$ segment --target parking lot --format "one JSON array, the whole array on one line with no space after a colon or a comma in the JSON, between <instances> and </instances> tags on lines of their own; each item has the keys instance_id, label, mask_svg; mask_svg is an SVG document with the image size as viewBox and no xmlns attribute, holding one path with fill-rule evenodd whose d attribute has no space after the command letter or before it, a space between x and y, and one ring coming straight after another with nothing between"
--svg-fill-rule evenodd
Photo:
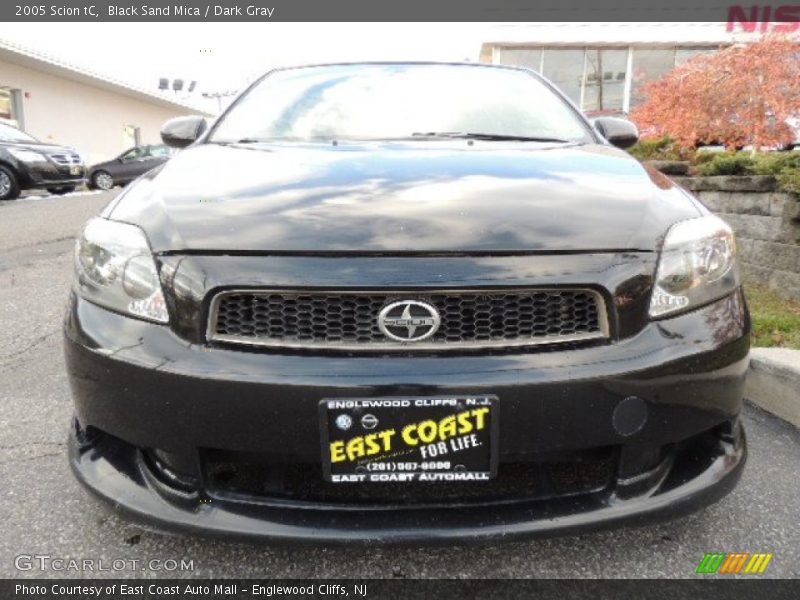
<instances>
[{"instance_id":1,"label":"parking lot","mask_svg":"<svg viewBox=\"0 0 800 600\"><path fill-rule=\"evenodd\" d=\"M515 577L691 577L706 552L767 552L775 555L763 577L800 577L800 476L800 435L793 427L751 406L746 407L745 420L750 446L750 458L739 487L721 502L689 517L652 526L490 546L445 548L393 547L279 547L164 535L143 530L106 512L89 497L72 478L67 465L65 443L71 411L71 401L61 353L61 321L71 274L71 254L74 238L82 223L112 199L114 193L79 193L65 197L31 197L0 204L0 370L0 521L5 526L0 542L0 577L120 576L319 577ZM95 560L133 559L139 561L137 569L91 573L34 570L21 572L15 568L15 558L20 554ZM141 568L150 560L192 560L193 570L165 573Z\"/></svg>"}]
</instances>

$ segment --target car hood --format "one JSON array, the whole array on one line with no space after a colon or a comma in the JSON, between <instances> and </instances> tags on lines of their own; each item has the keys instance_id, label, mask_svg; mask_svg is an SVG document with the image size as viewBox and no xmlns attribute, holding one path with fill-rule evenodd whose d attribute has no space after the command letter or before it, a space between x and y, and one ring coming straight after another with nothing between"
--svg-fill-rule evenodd
<instances>
[{"instance_id":1,"label":"car hood","mask_svg":"<svg viewBox=\"0 0 800 600\"><path fill-rule=\"evenodd\" d=\"M699 215L701 208L665 177L644 167L627 154L611 146L449 141L433 142L320 145L261 144L232 146L203 144L191 147L139 180L104 212L107 217L140 225L146 231L154 251L268 252L366 252L389 253L418 252L487 252L655 250L670 223Z\"/></svg>"},{"instance_id":2,"label":"car hood","mask_svg":"<svg viewBox=\"0 0 800 600\"><path fill-rule=\"evenodd\" d=\"M74 149L62 146L44 143L36 141L17 141L9 142L0 142L0 146L7 149L12 148L16 149L31 150L38 152L47 154L54 153L74 152Z\"/></svg>"}]
</instances>

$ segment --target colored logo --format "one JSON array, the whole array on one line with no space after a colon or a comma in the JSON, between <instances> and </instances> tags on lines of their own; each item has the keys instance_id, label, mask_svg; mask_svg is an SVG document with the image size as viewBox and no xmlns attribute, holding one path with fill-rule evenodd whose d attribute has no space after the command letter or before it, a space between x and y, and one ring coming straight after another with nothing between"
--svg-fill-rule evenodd
<instances>
[{"instance_id":1,"label":"colored logo","mask_svg":"<svg viewBox=\"0 0 800 600\"><path fill-rule=\"evenodd\" d=\"M771 553L706 553L696 570L696 573L703 574L763 574L774 555Z\"/></svg>"}]
</instances>

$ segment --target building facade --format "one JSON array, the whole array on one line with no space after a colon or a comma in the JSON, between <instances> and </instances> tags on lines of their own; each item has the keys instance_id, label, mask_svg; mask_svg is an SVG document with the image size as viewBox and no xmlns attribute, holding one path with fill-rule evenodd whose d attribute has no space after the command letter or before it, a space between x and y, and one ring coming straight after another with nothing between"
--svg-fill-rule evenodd
<instances>
[{"instance_id":1,"label":"building facade","mask_svg":"<svg viewBox=\"0 0 800 600\"><path fill-rule=\"evenodd\" d=\"M644 83L658 78L689 58L701 53L714 51L719 46L684 46L658 47L632 45L628 46L498 46L493 49L492 62L499 64L529 67L541 73L555 84L564 92L585 112L593 114L627 112L642 100L641 87Z\"/></svg>"},{"instance_id":2,"label":"building facade","mask_svg":"<svg viewBox=\"0 0 800 600\"><path fill-rule=\"evenodd\" d=\"M510 26L506 40L483 43L480 58L482 62L526 67L536 70L552 81L587 114L628 112L642 101L641 87L645 83L660 77L676 66L698 54L714 51L724 46L753 39L759 35L731 27L725 23L566 23Z\"/></svg>"},{"instance_id":3,"label":"building facade","mask_svg":"<svg viewBox=\"0 0 800 600\"><path fill-rule=\"evenodd\" d=\"M14 45L0 41L0 118L12 123L41 141L65 145L77 149L89 164L109 160L134 145L160 143L160 128L164 121L176 116L191 114L208 114L195 106L61 63L54 59L42 56Z\"/></svg>"}]
</instances>

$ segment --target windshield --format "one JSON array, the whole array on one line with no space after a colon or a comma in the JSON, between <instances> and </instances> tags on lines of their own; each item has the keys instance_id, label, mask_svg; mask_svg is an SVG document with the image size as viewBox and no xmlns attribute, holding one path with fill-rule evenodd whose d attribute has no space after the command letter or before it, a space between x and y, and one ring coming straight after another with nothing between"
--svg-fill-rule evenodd
<instances>
[{"instance_id":1,"label":"windshield","mask_svg":"<svg viewBox=\"0 0 800 600\"><path fill-rule=\"evenodd\" d=\"M9 125L0 122L0 141L9 142L36 142L37 140L31 136Z\"/></svg>"},{"instance_id":2,"label":"windshield","mask_svg":"<svg viewBox=\"0 0 800 600\"><path fill-rule=\"evenodd\" d=\"M437 135L470 134L505 137L587 142L591 140L587 127L572 108L546 85L529 73L520 70L464 65L410 65L378 64L374 65L346 65L311 67L276 71L258 83L223 116L210 138L212 142L247 142L276 140L436 138Z\"/></svg>"}]
</instances>

